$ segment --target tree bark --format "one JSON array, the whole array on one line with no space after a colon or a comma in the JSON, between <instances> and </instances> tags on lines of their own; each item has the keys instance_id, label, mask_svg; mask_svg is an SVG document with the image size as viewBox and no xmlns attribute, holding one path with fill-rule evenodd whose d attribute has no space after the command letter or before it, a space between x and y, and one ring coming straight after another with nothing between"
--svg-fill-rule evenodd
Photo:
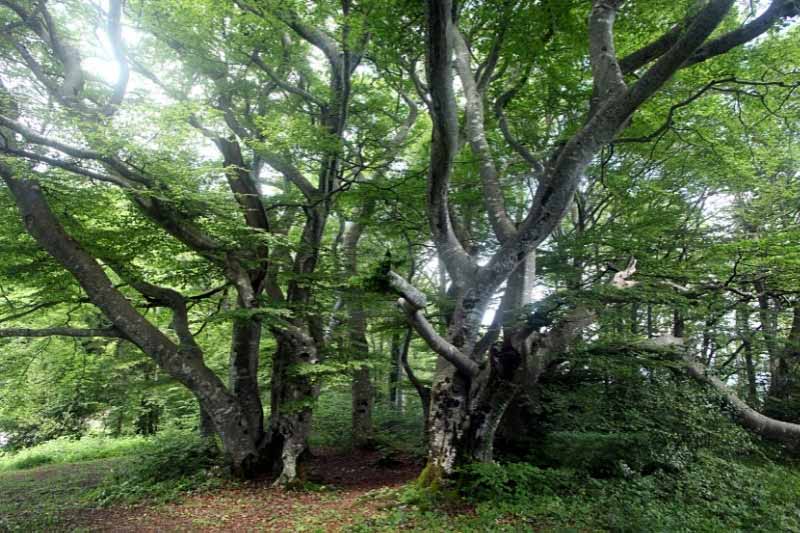
<instances>
[{"instance_id":1,"label":"tree bark","mask_svg":"<svg viewBox=\"0 0 800 533\"><path fill-rule=\"evenodd\" d=\"M271 408L269 429L266 440L266 457L273 471L277 474L276 485L291 485L303 479L303 462L309 456L308 441L311 430L313 404L319 394L319 388L313 376L308 373L308 366L318 362L317 349L312 339L298 331L292 332L281 331L275 333L278 345L273 360L271 388Z\"/></svg>"},{"instance_id":2,"label":"tree bark","mask_svg":"<svg viewBox=\"0 0 800 533\"><path fill-rule=\"evenodd\" d=\"M401 380L402 374L402 356L401 351L402 349L399 331L394 331L391 338L390 351L390 368L388 378L388 391L389 401L392 408L398 410L402 410Z\"/></svg>"},{"instance_id":3,"label":"tree bark","mask_svg":"<svg viewBox=\"0 0 800 533\"><path fill-rule=\"evenodd\" d=\"M351 384L352 410L351 430L354 447L364 447L371 445L373 435L372 414L374 403L374 390L368 365L360 365L355 369ZM355 291L350 291L348 298L348 350L352 361L365 362L369 357L369 347L367 339L367 323L365 310L361 295ZM358 248L363 232L363 226L360 220L346 224L343 240L345 271L348 276L358 275ZM374 203L368 200L360 211L359 218L370 216Z\"/></svg>"},{"instance_id":4,"label":"tree bark","mask_svg":"<svg viewBox=\"0 0 800 533\"><path fill-rule=\"evenodd\" d=\"M232 339L229 368L229 376L231 392L236 397L244 412L252 438L259 445L264 439L264 416L258 380L258 372L260 357L261 321L257 319L248 319L235 319L232 328Z\"/></svg>"}]
</instances>

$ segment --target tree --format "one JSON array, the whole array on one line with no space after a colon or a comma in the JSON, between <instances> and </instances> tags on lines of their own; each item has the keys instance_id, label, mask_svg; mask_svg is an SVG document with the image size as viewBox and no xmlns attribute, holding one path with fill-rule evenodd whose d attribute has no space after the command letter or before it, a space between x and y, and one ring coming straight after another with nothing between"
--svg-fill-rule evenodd
<instances>
[{"instance_id":1,"label":"tree","mask_svg":"<svg viewBox=\"0 0 800 533\"><path fill-rule=\"evenodd\" d=\"M563 137L545 157L537 158L509 136L507 124L503 132L539 179L525 218L516 223L508 216L497 162L487 139L484 109L487 87L500 76L495 71L502 62L503 30L496 31L477 71L470 66L471 56L479 52L473 42L472 53L458 23L471 8L448 1L427 1L426 24L427 81L433 125L427 207L432 237L451 280L455 303L445 336L440 335L424 317L425 298L395 275L391 280L402 297L399 303L417 332L441 358L432 394L428 467L423 475L428 483L451 473L463 462L491 460L494 433L507 405L513 399L523 375L529 380L548 353L558 353L587 324L587 310L578 308L543 337L524 323L512 319L524 302L528 257L558 226L571 204L581 176L601 149L613 142L643 104L659 92L677 72L725 53L761 35L782 19L799 14L797 4L775 0L761 16L730 31L712 35L728 16L735 17L732 0L713 0L686 12L681 23L618 59L615 48L614 22L623 2L593 1L584 35L588 38L592 88L584 120L572 131L562 131ZM498 246L483 264L478 262L458 235L457 224L448 205L448 185L460 146L457 102L453 82L453 56L466 103L464 132L472 154L478 158L485 210ZM503 322L502 342L493 345L487 358L491 337L480 336L481 322L494 293L506 284L500 310ZM502 9L545 9L540 6L506 6ZM618 286L625 287L625 277L619 277ZM539 70L525 76L535 78Z\"/></svg>"},{"instance_id":2,"label":"tree","mask_svg":"<svg viewBox=\"0 0 800 533\"><path fill-rule=\"evenodd\" d=\"M31 236L58 263L75 277L90 303L101 310L110 324L105 330L66 328L17 333L27 335L114 336L130 341L194 393L219 434L235 474L248 476L268 465L279 473L279 483L291 483L297 476L296 463L306 450L313 401L319 389L313 373L303 369L318 362L323 349L322 316L313 311L314 283L327 221L338 193L361 172L359 167L342 164L352 159L345 137L353 92L369 90L368 83L354 89L353 78L370 38L359 11L348 2L334 3L306 16L279 3L132 3L128 7L141 41L133 48L123 41L123 2L112 2L109 12L54 9L44 3L3 1L5 63L12 66L2 83L3 176ZM206 366L202 350L190 326L192 297L180 292L187 287L176 282L164 287L148 281L142 261L92 240L78 224L68 232L48 197L61 181L78 179L90 187L116 187L127 201L126 216L140 216L179 243L178 249L205 264L215 282L235 290L236 302L232 317L229 387ZM119 76L110 84L89 75L82 61L86 55L71 32L92 23L103 24ZM278 344L272 363L270 425L265 430L258 374L263 318ZM164 124L136 125L135 112L160 115L127 86L133 77L160 92L174 115ZM202 156L184 144L196 141L198 132L215 147L222 165L209 169ZM31 82L53 103L53 113L42 113L41 100L27 101L19 90ZM143 314L143 305L171 311L170 331ZM277 173L283 196L265 197L265 167ZM293 127L279 135L269 135L272 125L288 120ZM336 17L336 29L320 29L329 14ZM324 69L310 66L315 53L322 53ZM137 125L154 134L155 142L136 134ZM235 200L237 209L221 209L214 203ZM220 173L228 184L228 198L218 187ZM205 296L217 295L222 289L203 287Z\"/></svg>"}]
</instances>

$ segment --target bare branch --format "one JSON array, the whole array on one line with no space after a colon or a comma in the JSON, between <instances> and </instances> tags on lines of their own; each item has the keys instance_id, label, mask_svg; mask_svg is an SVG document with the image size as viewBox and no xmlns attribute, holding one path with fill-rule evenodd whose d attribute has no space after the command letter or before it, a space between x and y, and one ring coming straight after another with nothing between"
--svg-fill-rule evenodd
<instances>
[{"instance_id":1,"label":"bare branch","mask_svg":"<svg viewBox=\"0 0 800 533\"><path fill-rule=\"evenodd\" d=\"M258 52L254 52L251 56L253 63L266 73L269 78L279 87L289 93L300 97L304 100L315 105L320 108L326 107L326 103L307 91L296 85L290 83L282 79L275 73L273 69L262 60Z\"/></svg>"},{"instance_id":2,"label":"bare branch","mask_svg":"<svg viewBox=\"0 0 800 533\"><path fill-rule=\"evenodd\" d=\"M682 65L687 67L704 61L708 59L725 53L732 49L748 42L768 31L779 19L800 16L800 4L795 0L773 0L767 10L760 16L739 28L712 40L700 48Z\"/></svg>"},{"instance_id":3,"label":"bare branch","mask_svg":"<svg viewBox=\"0 0 800 533\"><path fill-rule=\"evenodd\" d=\"M537 157L521 142L512 133L505 113L505 109L508 104L516 95L527 79L528 75L527 72L514 86L500 95L495 102L494 109L497 120L501 131L506 141L522 158L527 163L532 167L536 177L540 179L544 173L544 166L538 157Z\"/></svg>"},{"instance_id":4,"label":"bare branch","mask_svg":"<svg viewBox=\"0 0 800 533\"><path fill-rule=\"evenodd\" d=\"M126 180L148 186L152 184L151 180L136 171L132 170L115 156L107 156L99 152L70 145L40 135L22 124L0 114L0 125L8 128L21 135L29 142L54 149L72 157L97 161L105 164ZM128 183L127 187L132 186Z\"/></svg>"},{"instance_id":5,"label":"bare branch","mask_svg":"<svg viewBox=\"0 0 800 533\"><path fill-rule=\"evenodd\" d=\"M419 309L424 309L427 305L427 298L421 291L412 285L401 276L393 271L389 271L387 275L389 284L392 288L410 304Z\"/></svg>"},{"instance_id":6,"label":"bare branch","mask_svg":"<svg viewBox=\"0 0 800 533\"><path fill-rule=\"evenodd\" d=\"M725 53L734 48L750 41L763 34L779 20L800 15L800 4L793 0L773 0L768 8L758 17L739 28L714 39L697 50L686 61L682 67L687 67ZM667 32L654 41L620 60L621 71L625 74L629 74L642 67L665 54L678 40L686 28L696 19L696 15L674 26Z\"/></svg>"},{"instance_id":7,"label":"bare branch","mask_svg":"<svg viewBox=\"0 0 800 533\"><path fill-rule=\"evenodd\" d=\"M101 173L90 170L76 164L45 156L31 152L0 147L0 153L4 153L10 155L46 164L52 167L60 168L67 171L93 179L113 184L122 188L129 188L135 185L132 182L116 176Z\"/></svg>"},{"instance_id":8,"label":"bare branch","mask_svg":"<svg viewBox=\"0 0 800 533\"><path fill-rule=\"evenodd\" d=\"M318 199L319 194L319 190L304 176L300 170L279 154L270 151L261 146L254 147L256 152L264 161L268 165L280 173L300 190L307 200L313 201Z\"/></svg>"},{"instance_id":9,"label":"bare branch","mask_svg":"<svg viewBox=\"0 0 800 533\"><path fill-rule=\"evenodd\" d=\"M113 114L118 106L122 103L126 92L130 74L130 68L127 59L126 48L122 38L121 29L122 0L111 0L108 21L108 33L114 57L119 69L119 75L108 104L106 112L107 115Z\"/></svg>"},{"instance_id":10,"label":"bare branch","mask_svg":"<svg viewBox=\"0 0 800 533\"><path fill-rule=\"evenodd\" d=\"M592 109L596 110L600 105L626 89L620 66L617 59L615 50L613 28L617 11L624 0L595 0L589 19L589 46L594 86L593 90Z\"/></svg>"}]
</instances>

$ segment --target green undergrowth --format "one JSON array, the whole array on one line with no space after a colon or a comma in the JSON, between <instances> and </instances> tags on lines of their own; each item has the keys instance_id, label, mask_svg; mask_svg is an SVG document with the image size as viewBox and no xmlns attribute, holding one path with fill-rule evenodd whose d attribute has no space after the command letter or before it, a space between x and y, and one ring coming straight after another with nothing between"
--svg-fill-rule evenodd
<instances>
[{"instance_id":1,"label":"green undergrowth","mask_svg":"<svg viewBox=\"0 0 800 533\"><path fill-rule=\"evenodd\" d=\"M789 451L759 441L735 424L720 396L676 377L667 369L654 368L648 372L623 366L625 362L597 360L543 383L538 393L539 403L524 427L516 427L516 446L498 450L499 463L469 465L449 480L431 484L431 472L425 471L418 482L387 496L383 514L353 526L352 532L420 531L596 532L800 532L800 466ZM614 379L604 379L609 364L614 364Z\"/></svg>"},{"instance_id":2,"label":"green undergrowth","mask_svg":"<svg viewBox=\"0 0 800 533\"><path fill-rule=\"evenodd\" d=\"M121 503L130 504L144 501L160 503L174 500L191 493L216 488L223 484L225 471L222 457L217 448L193 433L173 431L160 434L151 439L148 446L135 456L126 461L98 486L86 495L89 500L100 505L107 505Z\"/></svg>"},{"instance_id":3,"label":"green undergrowth","mask_svg":"<svg viewBox=\"0 0 800 533\"><path fill-rule=\"evenodd\" d=\"M0 472L0 532L39 532L78 531L77 523L86 515L87 509L94 506L84 498L86 491L97 485L101 479L114 470L123 459L114 458L89 461L78 463L52 464L30 469Z\"/></svg>"},{"instance_id":4,"label":"green undergrowth","mask_svg":"<svg viewBox=\"0 0 800 533\"><path fill-rule=\"evenodd\" d=\"M162 502L174 500L185 494L218 486L224 482L222 458L217 449L191 431L168 430L151 437L138 436L117 438L87 437L80 439L56 439L0 458L0 472L29 471L32 478L38 476L41 467L48 468L63 466L80 470L80 464L114 457L113 466L103 470L103 476L95 476L94 483L84 491L83 498L87 505L108 505L118 503L133 503L145 501Z\"/></svg>"},{"instance_id":5,"label":"green undergrowth","mask_svg":"<svg viewBox=\"0 0 800 533\"><path fill-rule=\"evenodd\" d=\"M783 466L764 459L757 461L734 461L702 455L689 468L679 473L658 472L647 476L635 475L628 478L597 479L572 469L542 469L526 463L476 465L462 472L457 489L431 494L412 485L387 497L386 509L380 517L367 519L351 528L351 532L432 531L583 532L587 531L622 532L793 532L800 531L800 470L793 466Z\"/></svg>"}]
</instances>

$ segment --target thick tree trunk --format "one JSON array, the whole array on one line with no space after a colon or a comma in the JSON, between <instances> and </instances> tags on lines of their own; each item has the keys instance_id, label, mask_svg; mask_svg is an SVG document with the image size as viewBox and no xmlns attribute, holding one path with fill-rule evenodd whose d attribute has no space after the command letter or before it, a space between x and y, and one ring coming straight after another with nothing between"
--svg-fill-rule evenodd
<instances>
[{"instance_id":1,"label":"thick tree trunk","mask_svg":"<svg viewBox=\"0 0 800 533\"><path fill-rule=\"evenodd\" d=\"M202 439L213 439L216 433L212 418L206 410L201 405L199 409L198 432Z\"/></svg>"},{"instance_id":2,"label":"thick tree trunk","mask_svg":"<svg viewBox=\"0 0 800 533\"><path fill-rule=\"evenodd\" d=\"M352 419L351 428L353 443L355 447L365 447L372 444L373 436L372 415L374 400L374 391L368 365L356 367L351 384L352 408ZM351 360L358 362L369 360L369 347L367 339L367 322L363 301L360 294L352 291L348 298L349 317L348 322L348 346ZM343 245L346 273L350 276L358 275L358 246L363 234L363 226L360 221L347 223L343 238ZM374 209L374 202L368 200L362 207L359 217L368 217Z\"/></svg>"},{"instance_id":3,"label":"thick tree trunk","mask_svg":"<svg viewBox=\"0 0 800 533\"><path fill-rule=\"evenodd\" d=\"M526 259L522 261L509 278L506 290L497 313L501 313L504 339L502 345L491 347L489 364L476 376L469 378L454 370L450 364L440 359L436 379L431 396L431 407L428 425L429 453L426 481L435 482L439 477L451 475L457 467L467 463L492 461L496 431L507 408L516 395L519 387L516 381L523 380L527 372L526 349L513 346L520 330L524 328L525 318L522 314L523 307L531 298L535 277L535 254L531 253ZM478 361L483 354L474 353L473 357Z\"/></svg>"},{"instance_id":4,"label":"thick tree trunk","mask_svg":"<svg viewBox=\"0 0 800 533\"><path fill-rule=\"evenodd\" d=\"M233 322L229 370L230 390L242 407L253 439L257 443L261 443L264 437L263 410L258 380L258 372L260 357L261 323L259 319L238 319Z\"/></svg>"},{"instance_id":5,"label":"thick tree trunk","mask_svg":"<svg viewBox=\"0 0 800 533\"><path fill-rule=\"evenodd\" d=\"M369 446L372 442L373 432L372 415L374 400L374 392L371 379L369 366L361 366L356 369L351 383L352 403L352 427L353 444L357 447ZM364 361L368 358L369 348L366 336L366 319L363 307L359 301L352 300L349 305L350 309L349 332L349 351L354 361Z\"/></svg>"},{"instance_id":6,"label":"thick tree trunk","mask_svg":"<svg viewBox=\"0 0 800 533\"><path fill-rule=\"evenodd\" d=\"M468 425L469 393L471 383L451 365L440 358L437 364L437 370L431 390L430 407L428 418L428 459L426 468L420 478L420 483L434 487L443 478L453 473L463 457L462 450L462 439Z\"/></svg>"},{"instance_id":7,"label":"thick tree trunk","mask_svg":"<svg viewBox=\"0 0 800 533\"><path fill-rule=\"evenodd\" d=\"M370 447L373 443L373 430L372 415L374 400L374 393L371 381L369 368L365 367L357 369L353 379L351 387L352 395L352 425L353 443L355 447Z\"/></svg>"},{"instance_id":8,"label":"thick tree trunk","mask_svg":"<svg viewBox=\"0 0 800 533\"><path fill-rule=\"evenodd\" d=\"M274 472L278 474L275 485L291 485L303 479L302 463L309 454L308 444L311 428L313 404L318 394L318 387L313 378L303 366L318 363L317 351L311 339L297 332L275 332L278 345L273 359L270 424L267 436L267 458Z\"/></svg>"}]
</instances>

